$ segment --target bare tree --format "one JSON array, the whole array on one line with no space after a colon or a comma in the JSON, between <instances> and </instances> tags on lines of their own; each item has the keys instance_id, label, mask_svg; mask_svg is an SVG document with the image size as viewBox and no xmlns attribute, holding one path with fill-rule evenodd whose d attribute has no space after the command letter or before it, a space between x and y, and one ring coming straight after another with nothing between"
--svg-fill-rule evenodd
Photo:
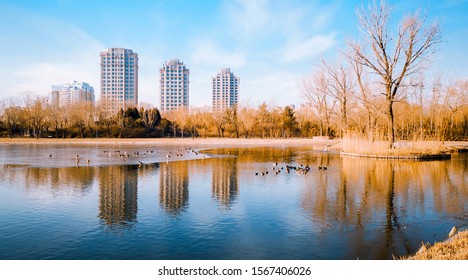
<instances>
[{"instance_id":1,"label":"bare tree","mask_svg":"<svg viewBox=\"0 0 468 280\"><path fill-rule=\"evenodd\" d=\"M62 109L58 104L52 104L49 109L50 110L51 122L52 125L55 133L56 138L60 137L59 136L59 134L62 129L61 115L63 110Z\"/></svg>"},{"instance_id":2,"label":"bare tree","mask_svg":"<svg viewBox=\"0 0 468 280\"><path fill-rule=\"evenodd\" d=\"M112 127L115 123L115 119L113 115L109 111L105 109L105 107L101 104L97 107L98 111L99 123L105 127L107 133L107 137L109 138L111 137Z\"/></svg>"},{"instance_id":3,"label":"bare tree","mask_svg":"<svg viewBox=\"0 0 468 280\"><path fill-rule=\"evenodd\" d=\"M88 109L84 103L79 103L71 105L68 109L70 110L70 115L71 121L79 130L81 139L82 138L84 138L84 133L86 128L87 122Z\"/></svg>"},{"instance_id":4,"label":"bare tree","mask_svg":"<svg viewBox=\"0 0 468 280\"><path fill-rule=\"evenodd\" d=\"M316 112L319 121L320 127L320 136L329 136L330 128L330 117L334 107L334 103L330 105L329 95L329 91L328 82L325 75L325 69L319 68L309 77L303 79L301 91L303 96Z\"/></svg>"},{"instance_id":5,"label":"bare tree","mask_svg":"<svg viewBox=\"0 0 468 280\"><path fill-rule=\"evenodd\" d=\"M258 121L255 117L255 112L254 108L242 107L239 111L238 117L239 127L241 131L244 135L246 139L253 136L252 135L254 130L256 126Z\"/></svg>"},{"instance_id":6,"label":"bare tree","mask_svg":"<svg viewBox=\"0 0 468 280\"><path fill-rule=\"evenodd\" d=\"M25 103L27 106L23 111L23 115L24 121L32 131L32 135L33 134L37 140L42 133L45 126L45 120L46 122L45 113L45 100L40 97L36 97L32 99L28 98Z\"/></svg>"},{"instance_id":7,"label":"bare tree","mask_svg":"<svg viewBox=\"0 0 468 280\"><path fill-rule=\"evenodd\" d=\"M367 136L370 141L375 141L375 129L377 122L378 117L378 113L381 109L378 100L377 96L373 95L371 89L369 85L368 73L366 73L360 60L361 60L358 56L351 54L346 54L350 58L349 61L355 75L355 79L357 86L358 90L353 91L355 98L361 102L365 110L366 118L366 132Z\"/></svg>"},{"instance_id":8,"label":"bare tree","mask_svg":"<svg viewBox=\"0 0 468 280\"><path fill-rule=\"evenodd\" d=\"M270 137L273 138L277 138L281 136L282 136L283 129L282 124L282 108L277 106L270 109L270 121L266 123L270 124L269 125Z\"/></svg>"},{"instance_id":9,"label":"bare tree","mask_svg":"<svg viewBox=\"0 0 468 280\"><path fill-rule=\"evenodd\" d=\"M421 70L432 54L436 51L435 47L441 40L439 25L434 23L425 28L425 17L422 17L419 12L404 17L399 24L397 30L396 34L391 33L389 24L390 8L384 0L379 3L375 2L370 6L368 11L362 9L357 13L363 44L352 42L349 43L351 52L358 62L369 69L380 77L385 90L384 94L386 99L386 109L388 125L388 140L391 148L395 140L394 118L393 105L400 96L400 88L404 86L405 79Z\"/></svg>"},{"instance_id":10,"label":"bare tree","mask_svg":"<svg viewBox=\"0 0 468 280\"><path fill-rule=\"evenodd\" d=\"M214 123L216 127L218 135L218 138L224 138L224 134L226 127L227 123L227 119L225 117L225 112L223 111L219 111L217 112L213 112L213 117Z\"/></svg>"},{"instance_id":11,"label":"bare tree","mask_svg":"<svg viewBox=\"0 0 468 280\"><path fill-rule=\"evenodd\" d=\"M451 140L453 137L454 121L454 117L457 113L457 112L461 111L463 107L467 106L468 80L461 80L453 83L447 87L444 93L443 100L445 108L446 107L443 114L442 141L446 141L447 135Z\"/></svg>"},{"instance_id":12,"label":"bare tree","mask_svg":"<svg viewBox=\"0 0 468 280\"><path fill-rule=\"evenodd\" d=\"M176 136L177 128L180 132L183 139L184 137L185 129L186 129L189 122L189 118L190 114L188 108L179 108L179 109L166 112L167 118L168 119L172 122L172 126L175 138Z\"/></svg>"},{"instance_id":13,"label":"bare tree","mask_svg":"<svg viewBox=\"0 0 468 280\"><path fill-rule=\"evenodd\" d=\"M348 117L347 113L348 109L348 103L353 91L354 84L354 80L352 75L347 65L343 63L335 66L330 65L324 61L322 61L323 67L327 72L328 76L328 84L331 89L327 91L333 99L337 100L340 107L339 116L340 120L341 134L342 137L348 134Z\"/></svg>"},{"instance_id":14,"label":"bare tree","mask_svg":"<svg viewBox=\"0 0 468 280\"><path fill-rule=\"evenodd\" d=\"M262 138L266 137L271 127L272 122L271 113L268 109L268 107L266 103L262 103L258 108L256 114L256 118L258 121L258 127L260 131L260 137Z\"/></svg>"},{"instance_id":15,"label":"bare tree","mask_svg":"<svg viewBox=\"0 0 468 280\"><path fill-rule=\"evenodd\" d=\"M82 111L84 123L88 130L90 134L90 138L94 138L93 137L94 134L98 139L98 128L99 112L92 102L83 102L79 104L77 104L80 109L81 107L83 111Z\"/></svg>"},{"instance_id":16,"label":"bare tree","mask_svg":"<svg viewBox=\"0 0 468 280\"><path fill-rule=\"evenodd\" d=\"M6 124L8 130L10 135L10 138L13 138L17 129L21 122L21 108L15 106L11 106L11 107L6 108L3 115L5 124Z\"/></svg>"},{"instance_id":17,"label":"bare tree","mask_svg":"<svg viewBox=\"0 0 468 280\"><path fill-rule=\"evenodd\" d=\"M225 115L226 123L233 131L236 136L236 138L239 138L239 124L237 111L237 105L236 105L232 108L227 108L225 111Z\"/></svg>"}]
</instances>

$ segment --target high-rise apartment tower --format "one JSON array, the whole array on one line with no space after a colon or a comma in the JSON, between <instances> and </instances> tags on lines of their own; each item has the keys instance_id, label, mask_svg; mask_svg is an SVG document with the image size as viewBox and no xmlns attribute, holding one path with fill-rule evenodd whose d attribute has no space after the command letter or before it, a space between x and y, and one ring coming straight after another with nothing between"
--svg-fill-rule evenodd
<instances>
[{"instance_id":1,"label":"high-rise apartment tower","mask_svg":"<svg viewBox=\"0 0 468 280\"><path fill-rule=\"evenodd\" d=\"M212 101L213 111L222 111L228 108L233 108L238 102L238 97L239 85L240 79L230 72L230 68L223 68L220 73L217 74L217 76L212 78Z\"/></svg>"},{"instance_id":2,"label":"high-rise apartment tower","mask_svg":"<svg viewBox=\"0 0 468 280\"><path fill-rule=\"evenodd\" d=\"M185 65L185 64L177 59L172 59L167 61L160 70L160 88L161 100L160 98L161 111L168 111L186 108L188 108L189 104L189 69Z\"/></svg>"},{"instance_id":3,"label":"high-rise apartment tower","mask_svg":"<svg viewBox=\"0 0 468 280\"><path fill-rule=\"evenodd\" d=\"M101 59L101 102L104 109L110 113L116 113L121 108L125 109L125 108L133 106L138 106L138 54L129 49L119 48L109 48L100 53Z\"/></svg>"}]
</instances>

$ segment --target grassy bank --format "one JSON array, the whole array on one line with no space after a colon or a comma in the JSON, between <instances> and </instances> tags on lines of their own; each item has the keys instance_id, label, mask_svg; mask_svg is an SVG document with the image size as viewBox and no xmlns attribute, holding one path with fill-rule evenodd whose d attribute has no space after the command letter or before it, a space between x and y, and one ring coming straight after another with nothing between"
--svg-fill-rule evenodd
<instances>
[{"instance_id":1,"label":"grassy bank","mask_svg":"<svg viewBox=\"0 0 468 280\"><path fill-rule=\"evenodd\" d=\"M424 244L421 248L416 254L402 258L402 260L468 260L468 229L460 232L451 238L445 241L441 242L437 242L431 246L428 244Z\"/></svg>"},{"instance_id":2,"label":"grassy bank","mask_svg":"<svg viewBox=\"0 0 468 280\"><path fill-rule=\"evenodd\" d=\"M351 139L345 139L341 141L341 150L344 155L374 158L389 158L402 159L406 158L411 159L425 159L450 157L452 149L440 142L434 141L401 142L395 143L394 148L389 147L388 142L382 141L371 141Z\"/></svg>"}]
</instances>

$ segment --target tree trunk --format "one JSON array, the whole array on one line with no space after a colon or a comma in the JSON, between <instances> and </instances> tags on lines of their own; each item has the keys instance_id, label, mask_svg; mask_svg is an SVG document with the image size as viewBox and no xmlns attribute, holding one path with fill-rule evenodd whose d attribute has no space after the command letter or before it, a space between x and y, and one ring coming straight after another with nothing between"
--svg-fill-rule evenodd
<instances>
[{"instance_id":1,"label":"tree trunk","mask_svg":"<svg viewBox=\"0 0 468 280\"><path fill-rule=\"evenodd\" d=\"M393 101L388 101L387 113L388 127L388 143L390 148L392 149L393 147L394 142L395 138L394 125L393 103Z\"/></svg>"},{"instance_id":2,"label":"tree trunk","mask_svg":"<svg viewBox=\"0 0 468 280\"><path fill-rule=\"evenodd\" d=\"M372 143L374 140L373 129L372 118L371 114L368 112L367 120L368 122L367 126L368 126L367 132L368 136L368 141L369 139Z\"/></svg>"},{"instance_id":3,"label":"tree trunk","mask_svg":"<svg viewBox=\"0 0 468 280\"><path fill-rule=\"evenodd\" d=\"M324 121L320 120L320 136L324 136L323 134L324 126L323 128L324 124L323 126L323 122Z\"/></svg>"}]
</instances>

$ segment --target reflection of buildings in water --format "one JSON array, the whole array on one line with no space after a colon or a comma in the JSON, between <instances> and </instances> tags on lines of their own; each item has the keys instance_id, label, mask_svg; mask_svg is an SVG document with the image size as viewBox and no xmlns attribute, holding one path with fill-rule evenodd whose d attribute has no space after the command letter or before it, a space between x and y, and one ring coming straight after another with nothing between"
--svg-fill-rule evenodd
<instances>
[{"instance_id":1,"label":"reflection of buildings in water","mask_svg":"<svg viewBox=\"0 0 468 280\"><path fill-rule=\"evenodd\" d=\"M228 207L233 203L236 198L238 194L238 179L237 158L220 158L218 159L212 159L212 195L219 201L221 205Z\"/></svg>"},{"instance_id":2,"label":"reflection of buildings in water","mask_svg":"<svg viewBox=\"0 0 468 280\"><path fill-rule=\"evenodd\" d=\"M185 209L188 204L189 196L189 178L188 169L189 161L176 161L174 162L160 164L160 188L159 190L160 204L166 213L176 215Z\"/></svg>"},{"instance_id":3,"label":"reflection of buildings in water","mask_svg":"<svg viewBox=\"0 0 468 280\"><path fill-rule=\"evenodd\" d=\"M136 221L137 209L137 185L138 181L137 168L136 166L108 166L99 168L99 180L100 192L99 217L107 223L113 225L124 224Z\"/></svg>"},{"instance_id":4,"label":"reflection of buildings in water","mask_svg":"<svg viewBox=\"0 0 468 280\"><path fill-rule=\"evenodd\" d=\"M160 164L158 163L147 163L138 166L138 177L140 178L148 175L149 174L153 174L156 169L158 169Z\"/></svg>"}]
</instances>

